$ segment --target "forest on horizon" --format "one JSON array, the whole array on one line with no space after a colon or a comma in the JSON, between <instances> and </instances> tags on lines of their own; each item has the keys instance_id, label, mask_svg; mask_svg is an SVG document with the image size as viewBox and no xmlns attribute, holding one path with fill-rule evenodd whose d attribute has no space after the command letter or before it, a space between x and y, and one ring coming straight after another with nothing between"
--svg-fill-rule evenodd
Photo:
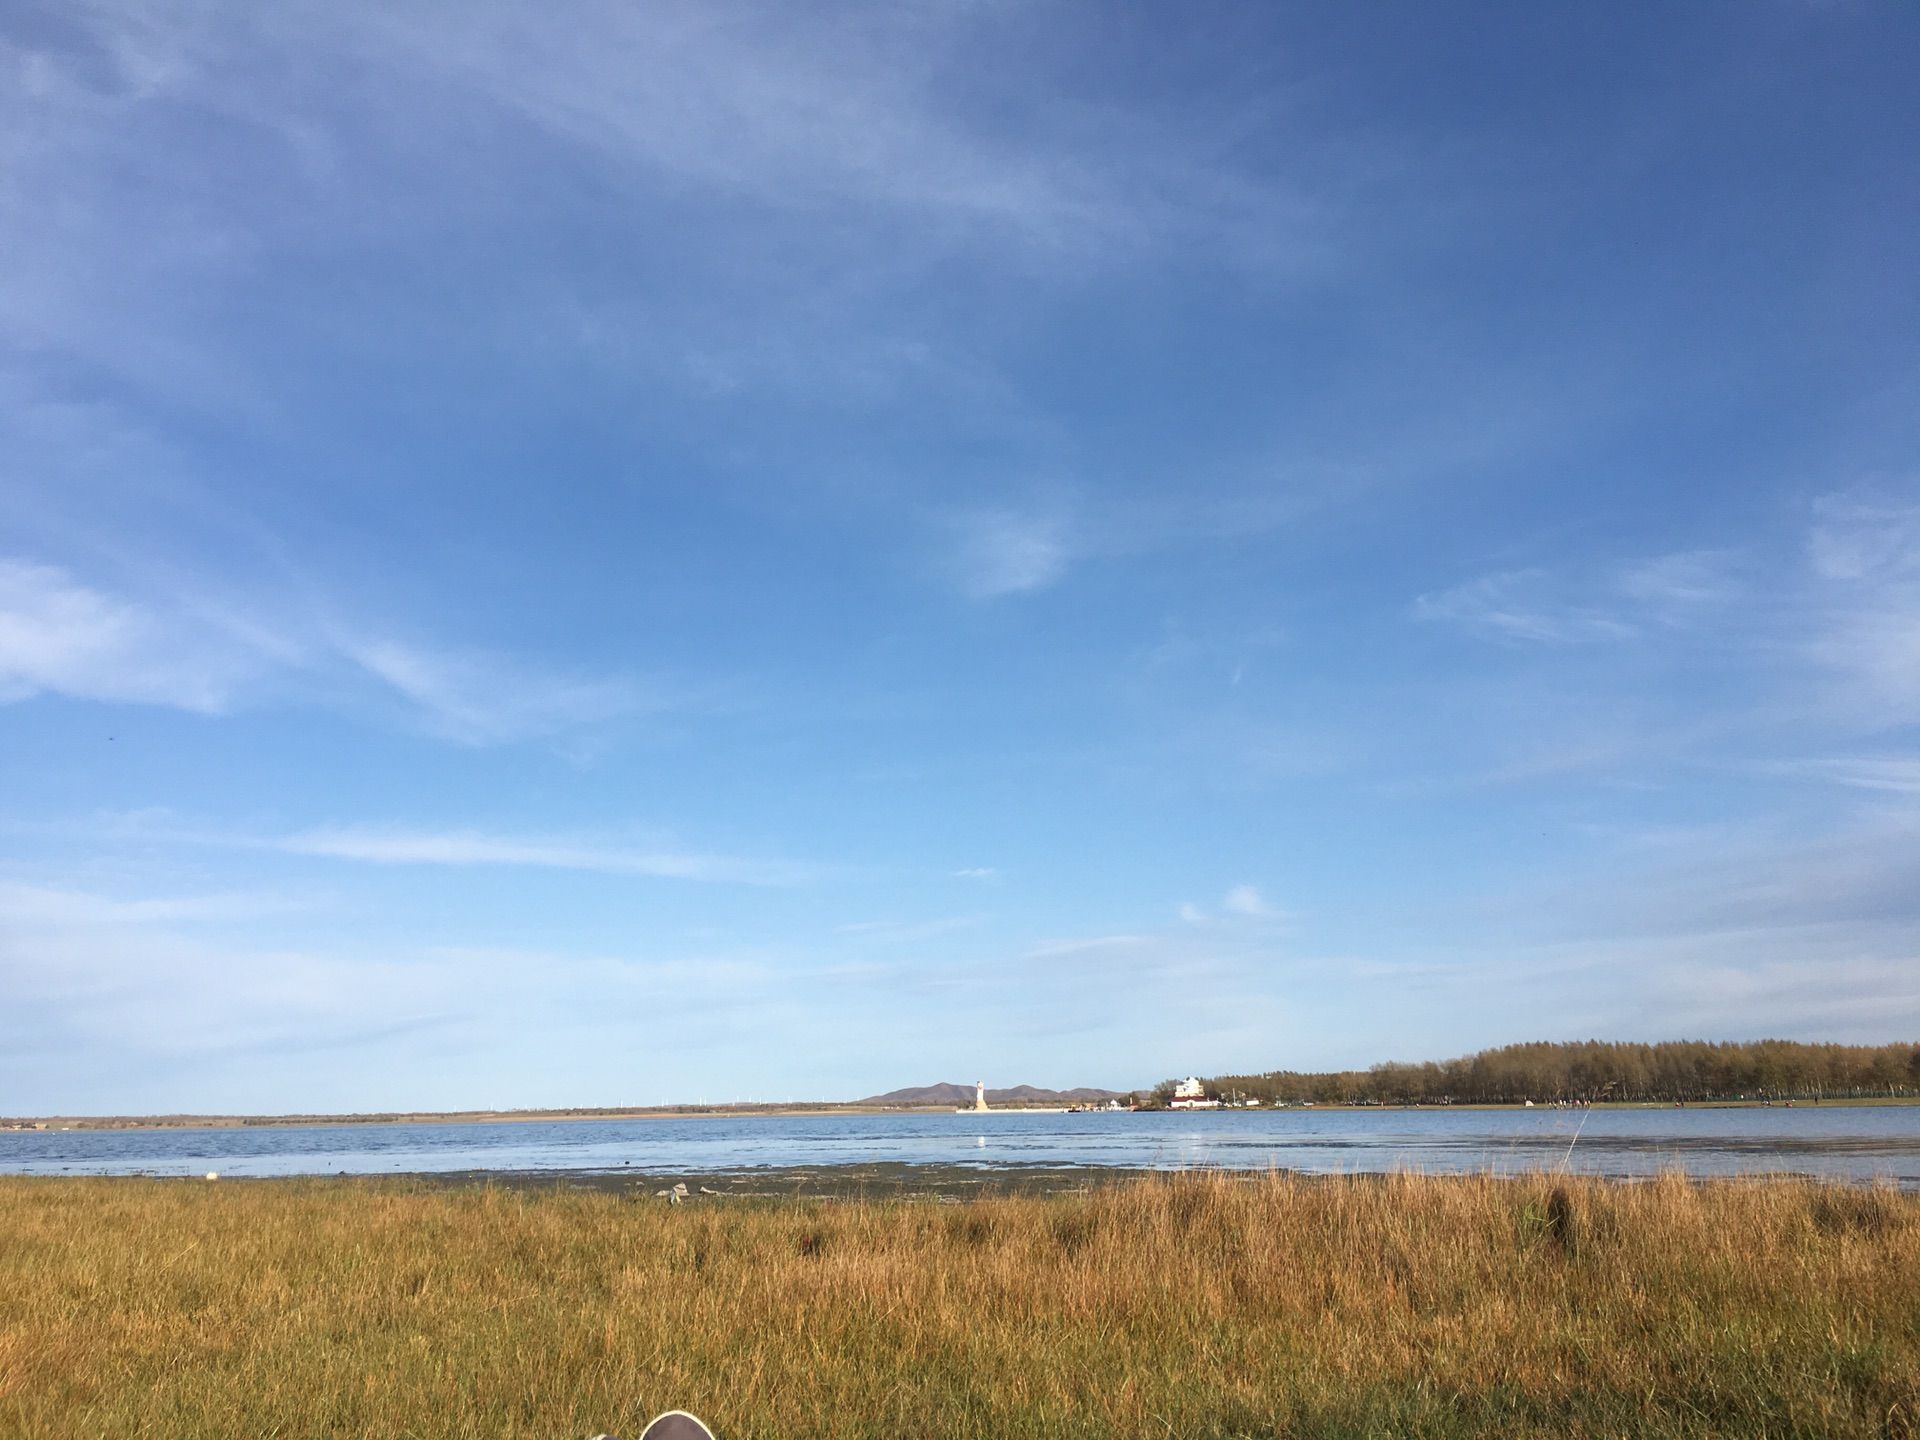
<instances>
[{"instance_id":1,"label":"forest on horizon","mask_svg":"<svg viewBox=\"0 0 1920 1440\"><path fill-rule=\"evenodd\" d=\"M1678 1041L1643 1043L1593 1041L1517 1043L1439 1062L1383 1062L1366 1070L1314 1073L1287 1071L1213 1077L1205 1082L1210 1095L1275 1103L1513 1103L1567 1100L1667 1102L1742 1099L1894 1098L1920 1095L1920 1042L1870 1046L1767 1040L1747 1042ZM1174 1082L1167 1080L1153 1093L1163 1102Z\"/></svg>"}]
</instances>

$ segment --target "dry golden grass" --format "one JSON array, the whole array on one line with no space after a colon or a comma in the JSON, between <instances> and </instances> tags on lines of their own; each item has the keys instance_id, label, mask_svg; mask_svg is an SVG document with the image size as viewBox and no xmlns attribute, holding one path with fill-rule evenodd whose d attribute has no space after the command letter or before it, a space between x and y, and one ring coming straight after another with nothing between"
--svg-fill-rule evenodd
<instances>
[{"instance_id":1,"label":"dry golden grass","mask_svg":"<svg viewBox=\"0 0 1920 1440\"><path fill-rule=\"evenodd\" d=\"M679 1406L707 1415L723 1438L834 1436L1692 1435L1914 1435L1920 1427L1920 1196L1789 1183L1697 1185L1413 1178L1334 1181L1179 1176L1054 1199L991 1198L963 1205L712 1201L677 1208L581 1191L446 1190L392 1183L0 1179L0 1436L580 1437L605 1429L631 1436L653 1411Z\"/></svg>"}]
</instances>

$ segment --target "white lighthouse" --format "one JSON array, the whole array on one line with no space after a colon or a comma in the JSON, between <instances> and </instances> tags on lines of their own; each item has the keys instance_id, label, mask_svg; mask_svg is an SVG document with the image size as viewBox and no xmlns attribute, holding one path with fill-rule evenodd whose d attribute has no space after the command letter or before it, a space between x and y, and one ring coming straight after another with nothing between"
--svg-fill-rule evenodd
<instances>
[{"instance_id":1,"label":"white lighthouse","mask_svg":"<svg viewBox=\"0 0 1920 1440\"><path fill-rule=\"evenodd\" d=\"M986 1101L986 1088L983 1080L976 1083L976 1097L973 1109L977 1112L986 1112L989 1108Z\"/></svg>"}]
</instances>

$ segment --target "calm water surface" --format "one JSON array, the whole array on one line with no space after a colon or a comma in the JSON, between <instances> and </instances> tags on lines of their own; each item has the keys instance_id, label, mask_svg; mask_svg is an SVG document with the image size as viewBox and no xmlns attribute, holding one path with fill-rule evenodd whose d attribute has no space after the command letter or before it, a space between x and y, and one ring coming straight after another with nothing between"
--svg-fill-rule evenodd
<instances>
[{"instance_id":1,"label":"calm water surface","mask_svg":"<svg viewBox=\"0 0 1920 1440\"><path fill-rule=\"evenodd\" d=\"M0 1133L0 1172L46 1174L273 1175L406 1173L464 1170L702 1172L874 1162L976 1165L1276 1168L1317 1173L1416 1170L1514 1172L1568 1163L1575 1172L1616 1177L1645 1176L1676 1167L1702 1177L1788 1172L1852 1180L1889 1179L1920 1190L1920 1107L1797 1107L1793 1108L1561 1111L1318 1109L1211 1113L870 1115L354 1125L228 1129Z\"/></svg>"}]
</instances>

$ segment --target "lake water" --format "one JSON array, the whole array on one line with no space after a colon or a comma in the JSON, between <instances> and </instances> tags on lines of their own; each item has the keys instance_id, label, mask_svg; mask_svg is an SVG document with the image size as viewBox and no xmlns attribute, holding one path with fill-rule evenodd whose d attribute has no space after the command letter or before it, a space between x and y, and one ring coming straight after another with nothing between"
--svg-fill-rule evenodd
<instances>
[{"instance_id":1,"label":"lake water","mask_svg":"<svg viewBox=\"0 0 1920 1440\"><path fill-rule=\"evenodd\" d=\"M1920 1107L1801 1107L1788 1109L1538 1110L1301 1109L1199 1113L850 1115L303 1126L204 1129L0 1133L0 1172L22 1173L274 1176L465 1171L708 1173L759 1168L887 1162L981 1166L1215 1167L1333 1173L1395 1170L1516 1172L1562 1165L1583 1174L1633 1178L1676 1168L1701 1177L1787 1172L1858 1181L1886 1179L1920 1190Z\"/></svg>"}]
</instances>

